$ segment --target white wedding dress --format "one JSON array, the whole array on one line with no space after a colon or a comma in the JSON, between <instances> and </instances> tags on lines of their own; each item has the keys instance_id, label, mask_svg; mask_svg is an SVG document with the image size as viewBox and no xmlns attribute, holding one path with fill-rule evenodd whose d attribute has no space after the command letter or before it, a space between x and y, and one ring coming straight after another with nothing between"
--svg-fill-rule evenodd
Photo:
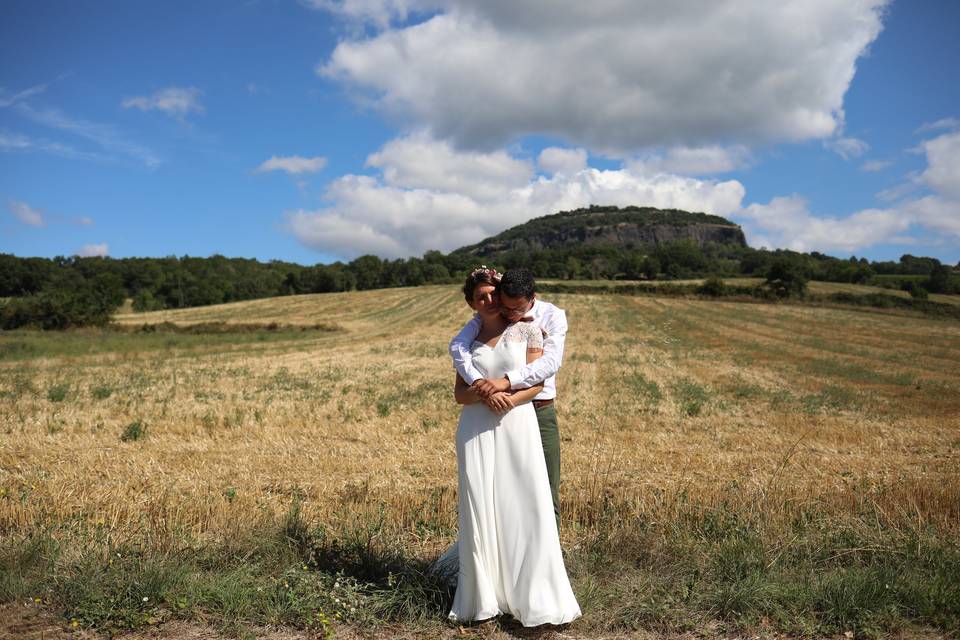
<instances>
[{"instance_id":1,"label":"white wedding dress","mask_svg":"<svg viewBox=\"0 0 960 640\"><path fill-rule=\"evenodd\" d=\"M455 622L484 620L501 614L509 614L525 626L568 623L582 614L570 585L563 561L537 419L533 404L526 401L503 415L497 415L480 403L463 406L456 437L459 481L459 540L437 564L459 562L456 593L449 618ZM542 346L542 334L536 324L521 322L508 327L494 348L476 341L472 347L473 365L488 378L497 378L526 364L526 348Z\"/></svg>"}]
</instances>

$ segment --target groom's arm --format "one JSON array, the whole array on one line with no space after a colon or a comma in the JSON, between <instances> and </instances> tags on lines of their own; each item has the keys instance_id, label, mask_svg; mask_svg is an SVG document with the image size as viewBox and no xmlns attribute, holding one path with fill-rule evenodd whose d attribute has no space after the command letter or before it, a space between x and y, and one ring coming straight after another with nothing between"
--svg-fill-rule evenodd
<instances>
[{"instance_id":1,"label":"groom's arm","mask_svg":"<svg viewBox=\"0 0 960 640\"><path fill-rule=\"evenodd\" d=\"M471 348L473 341L477 338L482 324L479 316L475 315L451 341L449 345L449 350L455 368L461 377L468 385L472 385L484 376L472 364Z\"/></svg>"},{"instance_id":2,"label":"groom's arm","mask_svg":"<svg viewBox=\"0 0 960 640\"><path fill-rule=\"evenodd\" d=\"M531 387L542 383L547 379L557 374L562 363L565 338L567 331L567 323L564 311L556 308L544 322L543 328L546 333L543 346L543 355L520 369L507 372L506 376L512 389L519 389Z\"/></svg>"}]
</instances>

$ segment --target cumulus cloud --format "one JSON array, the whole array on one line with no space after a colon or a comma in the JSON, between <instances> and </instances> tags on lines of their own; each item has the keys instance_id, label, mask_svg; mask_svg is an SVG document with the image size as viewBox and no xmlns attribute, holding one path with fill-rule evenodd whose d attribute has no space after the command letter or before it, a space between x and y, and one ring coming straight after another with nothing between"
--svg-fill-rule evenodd
<instances>
[{"instance_id":1,"label":"cumulus cloud","mask_svg":"<svg viewBox=\"0 0 960 640\"><path fill-rule=\"evenodd\" d=\"M419 255L430 249L449 250L475 242L531 218L596 203L676 208L725 215L738 210L744 194L743 186L735 180L721 182L665 174L647 175L625 168L605 171L585 166L572 173L557 171L550 176L536 175L532 163L503 151L485 152L456 151L449 143L418 135L393 140L368 158L367 165L379 169L379 176L347 175L332 182L325 193L328 205L316 210L295 210L286 212L286 228L306 246L347 259L367 252L387 257ZM571 169L579 153L548 153L546 163Z\"/></svg>"},{"instance_id":2,"label":"cumulus cloud","mask_svg":"<svg viewBox=\"0 0 960 640\"><path fill-rule=\"evenodd\" d=\"M920 175L920 180L935 191L956 200L960 200L960 132L955 132L942 135L934 139L923 142L921 146L927 156L928 168Z\"/></svg>"},{"instance_id":3,"label":"cumulus cloud","mask_svg":"<svg viewBox=\"0 0 960 640\"><path fill-rule=\"evenodd\" d=\"M857 158L861 156L869 150L869 144L862 140L850 137L841 137L824 141L822 146L836 153L845 160L849 160Z\"/></svg>"},{"instance_id":4,"label":"cumulus cloud","mask_svg":"<svg viewBox=\"0 0 960 640\"><path fill-rule=\"evenodd\" d=\"M87 244L83 245L76 255L83 257L103 257L108 255L109 248L107 243L102 243L100 244Z\"/></svg>"},{"instance_id":5,"label":"cumulus cloud","mask_svg":"<svg viewBox=\"0 0 960 640\"><path fill-rule=\"evenodd\" d=\"M628 155L650 147L703 147L731 140L775 142L830 137L843 125L843 97L854 74L856 61L879 33L885 0L830 2L720 0L716 2L632 3L614 0L519 3L508 0L450 0L431 2L344 1L312 3L374 23L375 35L343 40L317 71L367 93L373 105L462 148L493 149L530 132L549 134L594 151Z\"/></svg>"},{"instance_id":6,"label":"cumulus cloud","mask_svg":"<svg viewBox=\"0 0 960 640\"><path fill-rule=\"evenodd\" d=\"M422 133L389 141L377 152L368 157L366 164L381 170L384 180L388 185L411 189L424 189L440 192L461 194L471 198L484 199L495 198L506 190L521 187L528 183L533 174L533 167L530 162L514 158L502 150L488 153L470 152L458 152L447 142L434 140Z\"/></svg>"},{"instance_id":7,"label":"cumulus cloud","mask_svg":"<svg viewBox=\"0 0 960 640\"><path fill-rule=\"evenodd\" d=\"M848 252L889 240L891 236L905 232L910 227L911 221L896 210L867 209L844 218L814 216L809 210L806 200L799 196L775 197L768 204L751 204L733 216L742 223L749 243L758 244L756 236L764 239L760 242L771 248L786 248L798 251L837 251Z\"/></svg>"},{"instance_id":8,"label":"cumulus cloud","mask_svg":"<svg viewBox=\"0 0 960 640\"><path fill-rule=\"evenodd\" d=\"M9 211L22 223L34 227L41 228L46 226L45 214L41 210L33 208L25 202L17 201L10 201L8 204Z\"/></svg>"},{"instance_id":9,"label":"cumulus cloud","mask_svg":"<svg viewBox=\"0 0 960 640\"><path fill-rule=\"evenodd\" d=\"M742 145L723 147L717 145L696 148L684 147L672 147L661 153L651 153L631 159L626 165L638 171L649 173L661 172L700 176L724 173L745 167L750 163L752 157L748 149Z\"/></svg>"},{"instance_id":10,"label":"cumulus cloud","mask_svg":"<svg viewBox=\"0 0 960 640\"><path fill-rule=\"evenodd\" d=\"M882 243L921 243L905 233L921 233L937 242L949 238L960 241L960 132L953 132L922 142L919 148L927 156L927 168L908 182L877 195L891 202L888 207L861 210L845 218L828 216L818 217L810 212L806 201L798 196L778 197L765 204L751 204L731 216L742 223L749 242L803 251L852 251ZM917 191L925 188L929 193L921 195Z\"/></svg>"},{"instance_id":11,"label":"cumulus cloud","mask_svg":"<svg viewBox=\"0 0 960 640\"><path fill-rule=\"evenodd\" d=\"M136 108L146 112L154 110L159 111L182 122L189 113L203 113L204 109L199 100L202 91L194 87L169 87L160 90L149 96L136 96L124 99L121 104L124 108Z\"/></svg>"},{"instance_id":12,"label":"cumulus cloud","mask_svg":"<svg viewBox=\"0 0 960 640\"><path fill-rule=\"evenodd\" d=\"M284 171L292 175L297 175L305 173L314 173L323 169L327 163L327 159L321 156L311 157L302 157L298 155L292 156L273 156L259 165L255 171L257 173L263 173L273 171Z\"/></svg>"},{"instance_id":13,"label":"cumulus cloud","mask_svg":"<svg viewBox=\"0 0 960 640\"><path fill-rule=\"evenodd\" d=\"M572 175L587 168L588 155L587 151L581 148L575 149L568 149L556 147L550 147L542 150L538 157L537 164L542 170L551 175L558 174Z\"/></svg>"}]
</instances>

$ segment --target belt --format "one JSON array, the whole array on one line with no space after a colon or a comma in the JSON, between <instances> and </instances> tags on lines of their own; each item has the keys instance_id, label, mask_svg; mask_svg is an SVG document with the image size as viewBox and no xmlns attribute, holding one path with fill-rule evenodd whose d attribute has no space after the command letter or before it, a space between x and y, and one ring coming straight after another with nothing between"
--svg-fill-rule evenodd
<instances>
[{"instance_id":1,"label":"belt","mask_svg":"<svg viewBox=\"0 0 960 640\"><path fill-rule=\"evenodd\" d=\"M532 403L535 409L539 409L543 407L548 406L553 404L555 399L551 398L549 399L538 400L534 399Z\"/></svg>"}]
</instances>

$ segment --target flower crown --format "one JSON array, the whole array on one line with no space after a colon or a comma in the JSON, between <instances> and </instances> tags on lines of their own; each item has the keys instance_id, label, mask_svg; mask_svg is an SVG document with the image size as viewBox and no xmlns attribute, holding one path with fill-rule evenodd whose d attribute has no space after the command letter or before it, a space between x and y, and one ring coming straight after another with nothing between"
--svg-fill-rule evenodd
<instances>
[{"instance_id":1,"label":"flower crown","mask_svg":"<svg viewBox=\"0 0 960 640\"><path fill-rule=\"evenodd\" d=\"M479 267L473 270L470 274L470 278L476 278L477 276L484 275L488 276L491 280L498 283L501 280L502 274L498 273L495 269L489 268L485 265L480 265Z\"/></svg>"}]
</instances>

